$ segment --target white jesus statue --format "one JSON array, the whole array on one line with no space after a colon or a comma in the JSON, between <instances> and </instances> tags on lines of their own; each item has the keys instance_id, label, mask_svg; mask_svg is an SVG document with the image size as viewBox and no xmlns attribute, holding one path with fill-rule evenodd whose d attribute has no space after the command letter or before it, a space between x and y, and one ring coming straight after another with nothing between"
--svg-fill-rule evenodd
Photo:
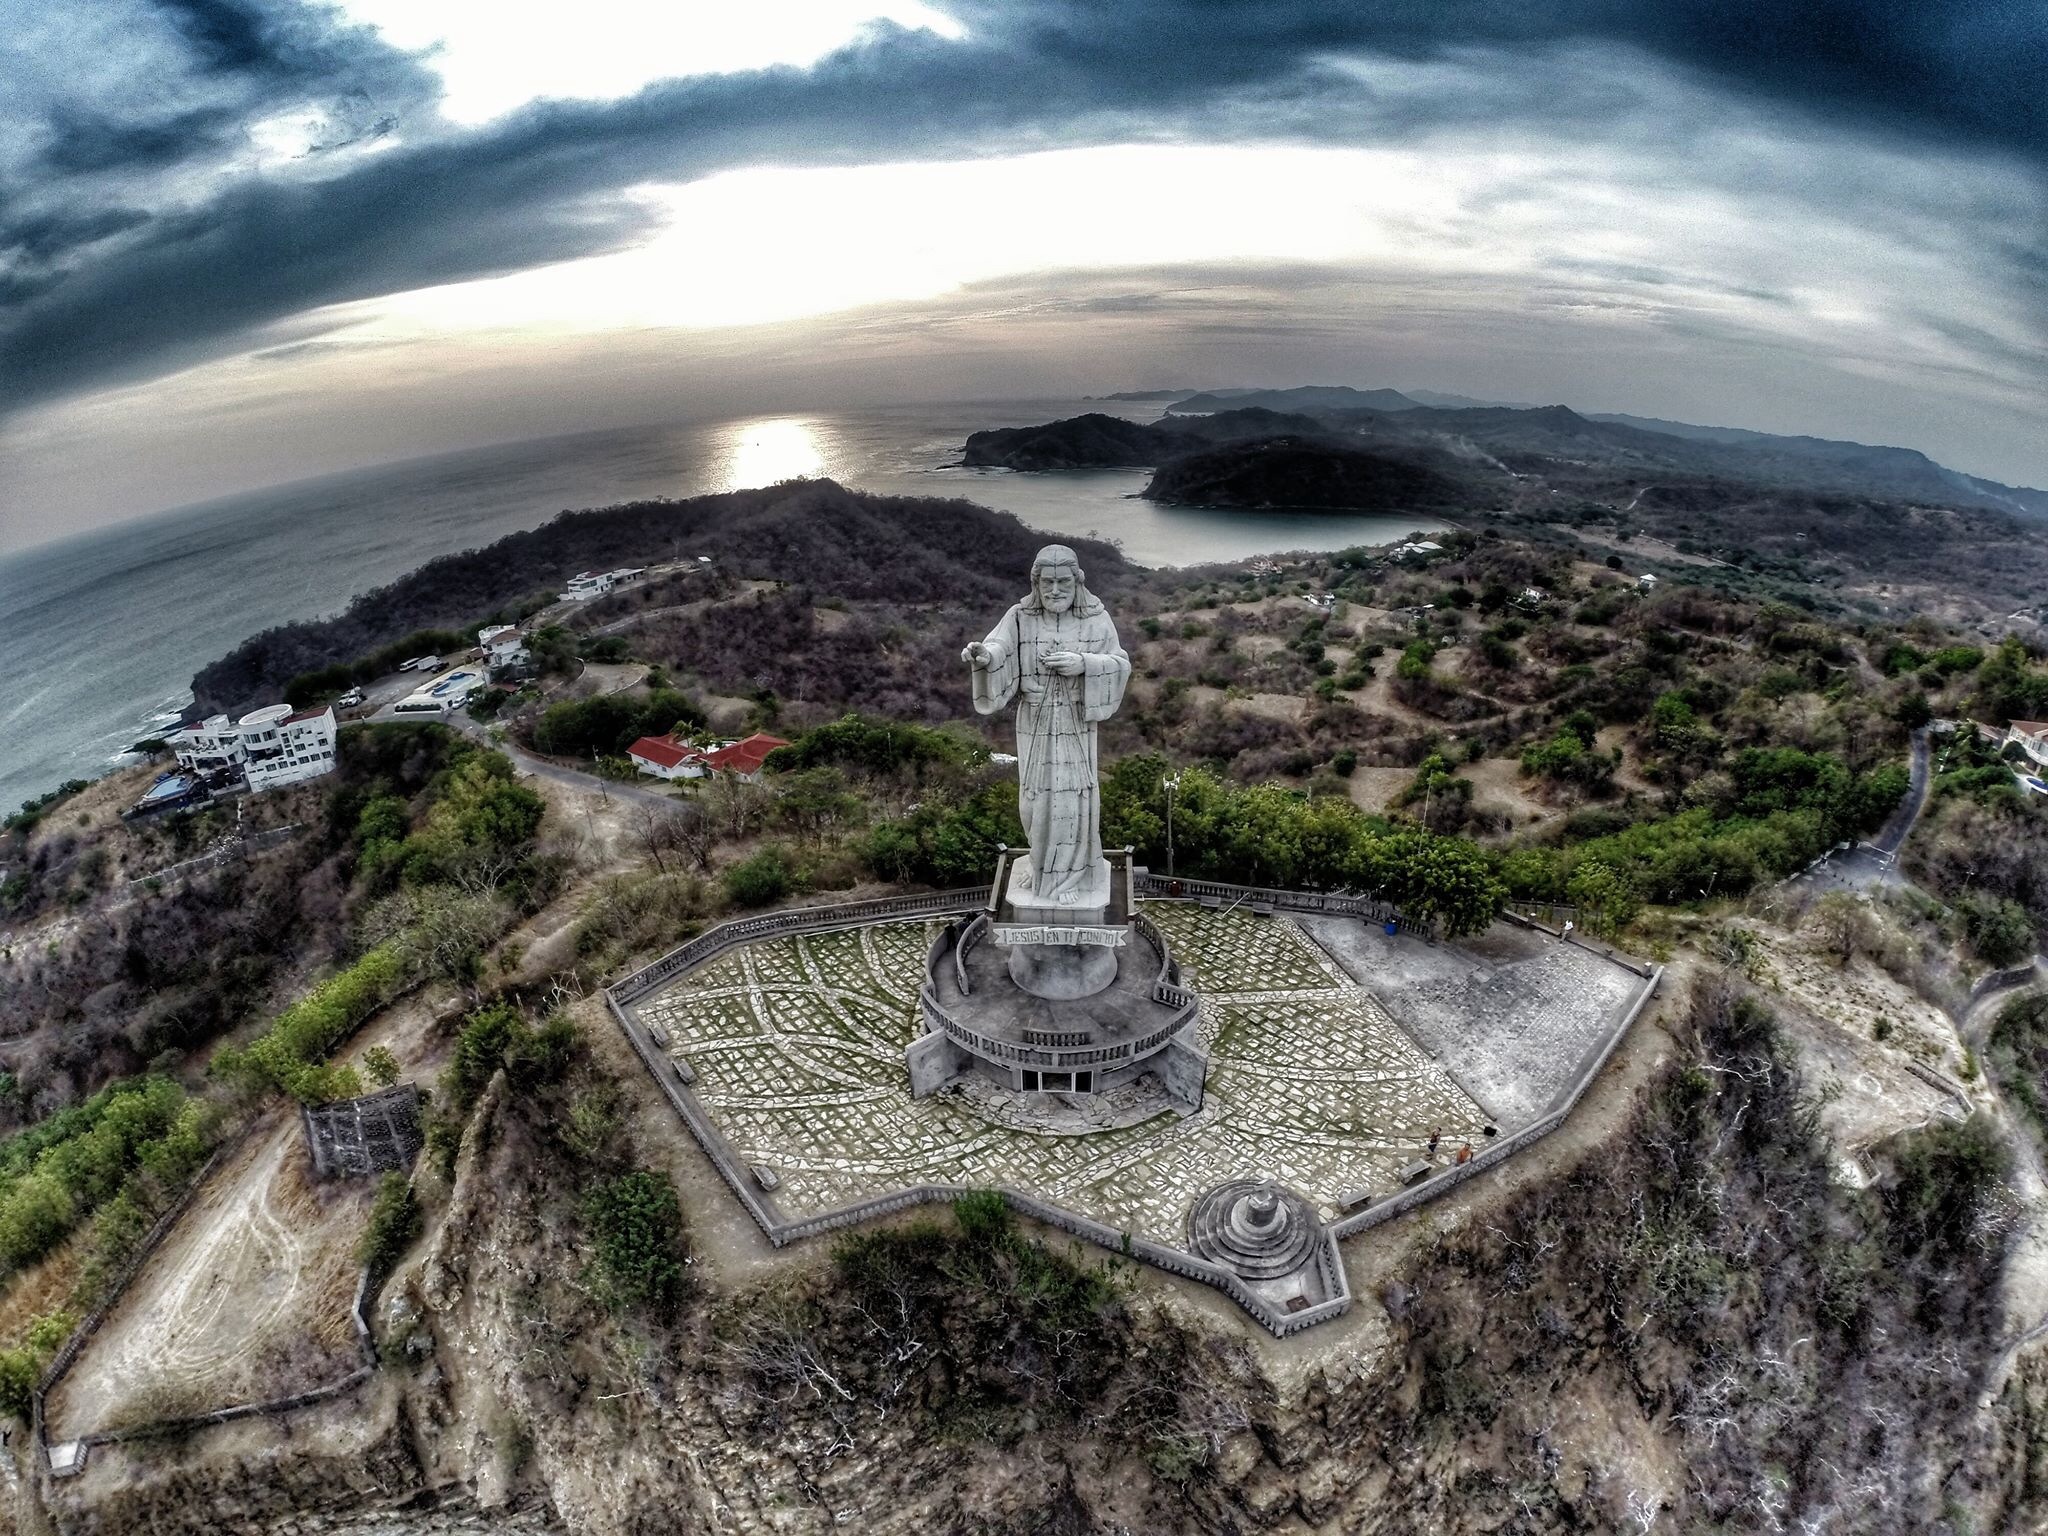
<instances>
[{"instance_id":1,"label":"white jesus statue","mask_svg":"<svg viewBox=\"0 0 2048 1536\"><path fill-rule=\"evenodd\" d=\"M1075 551L1061 544L1042 548L1032 562L1030 595L1012 607L985 640L966 646L961 655L970 666L976 711L989 715L1017 698L1016 734L1019 763L1019 813L1031 849L1030 871L1020 871L1012 892L1032 894L1035 905L1098 906L1108 897L1108 868L1102 854L1099 824L1097 726L1120 707L1131 665L1102 602L1087 591Z\"/></svg>"}]
</instances>

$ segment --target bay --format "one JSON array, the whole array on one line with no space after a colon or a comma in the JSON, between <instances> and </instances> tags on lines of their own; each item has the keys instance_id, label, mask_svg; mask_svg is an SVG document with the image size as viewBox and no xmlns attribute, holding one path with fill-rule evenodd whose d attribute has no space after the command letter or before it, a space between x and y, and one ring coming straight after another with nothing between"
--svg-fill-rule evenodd
<instances>
[{"instance_id":1,"label":"bay","mask_svg":"<svg viewBox=\"0 0 2048 1536\"><path fill-rule=\"evenodd\" d=\"M1386 542L1441 525L1439 519L1162 507L1137 499L1147 470L1029 473L955 468L966 434L982 427L1029 424L1096 410L1153 421L1159 404L1048 399L899 405L624 428L483 447L299 481L135 520L0 558L0 807L11 807L72 777L91 778L122 762L128 744L172 727L188 703L194 671L264 627L337 613L351 600L443 554L477 547L569 511L659 495L680 498L815 475L880 493L961 497L1014 514L1047 533L1104 537L1145 566L1241 561L1260 554Z\"/></svg>"}]
</instances>

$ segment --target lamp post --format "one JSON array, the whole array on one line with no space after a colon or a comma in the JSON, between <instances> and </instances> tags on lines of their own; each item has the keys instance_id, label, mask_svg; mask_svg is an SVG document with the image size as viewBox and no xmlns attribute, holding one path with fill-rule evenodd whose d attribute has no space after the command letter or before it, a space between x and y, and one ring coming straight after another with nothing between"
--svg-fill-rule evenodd
<instances>
[{"instance_id":1,"label":"lamp post","mask_svg":"<svg viewBox=\"0 0 2048 1536\"><path fill-rule=\"evenodd\" d=\"M1176 774L1166 778L1163 783L1167 798L1167 830L1168 876L1169 880L1175 879L1175 850L1173 820L1175 796L1180 784L1180 776Z\"/></svg>"}]
</instances>

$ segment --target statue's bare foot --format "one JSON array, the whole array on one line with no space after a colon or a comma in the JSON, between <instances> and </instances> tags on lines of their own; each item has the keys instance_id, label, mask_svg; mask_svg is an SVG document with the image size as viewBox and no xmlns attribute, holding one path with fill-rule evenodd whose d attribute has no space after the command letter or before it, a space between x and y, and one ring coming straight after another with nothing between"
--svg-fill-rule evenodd
<instances>
[{"instance_id":1,"label":"statue's bare foot","mask_svg":"<svg viewBox=\"0 0 2048 1536\"><path fill-rule=\"evenodd\" d=\"M1076 904L1078 898L1077 893L1071 891L1060 894L1057 898L1057 904L1061 906L1072 906Z\"/></svg>"}]
</instances>

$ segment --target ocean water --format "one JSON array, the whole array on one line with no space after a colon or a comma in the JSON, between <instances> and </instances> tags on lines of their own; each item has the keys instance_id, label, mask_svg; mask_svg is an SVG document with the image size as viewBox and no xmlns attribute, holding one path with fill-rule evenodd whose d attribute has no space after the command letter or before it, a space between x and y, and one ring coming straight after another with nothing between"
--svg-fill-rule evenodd
<instances>
[{"instance_id":1,"label":"ocean water","mask_svg":"<svg viewBox=\"0 0 2048 1536\"><path fill-rule=\"evenodd\" d=\"M1148 477L1144 470L1028 474L951 468L969 431L1102 410L1150 421L1160 413L1156 403L1027 400L904 406L684 423L586 433L450 453L279 486L150 517L0 558L0 808L11 808L71 777L94 777L123 762L125 746L173 726L189 701L192 673L252 634L279 623L328 615L432 558L538 525L560 512L656 495L684 497L820 474L873 492L966 497L1053 533L1111 538L1141 565L1183 565L1247 559L1261 553L1382 542L1441 524L1433 519L1162 508L1135 498Z\"/></svg>"}]
</instances>

